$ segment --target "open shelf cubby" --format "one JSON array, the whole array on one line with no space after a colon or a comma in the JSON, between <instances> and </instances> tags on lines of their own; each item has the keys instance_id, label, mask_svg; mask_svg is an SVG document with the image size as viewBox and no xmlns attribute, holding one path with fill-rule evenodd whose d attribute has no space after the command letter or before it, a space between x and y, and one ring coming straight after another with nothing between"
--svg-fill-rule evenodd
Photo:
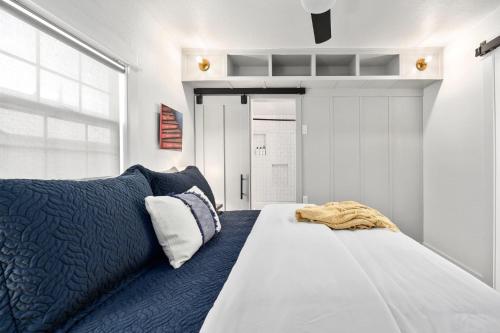
<instances>
[{"instance_id":1,"label":"open shelf cubby","mask_svg":"<svg viewBox=\"0 0 500 333\"><path fill-rule=\"evenodd\" d=\"M361 54L359 59L360 63L360 76L388 76L399 75L400 72L399 67L399 55L397 54L382 55L378 54Z\"/></svg>"},{"instance_id":2,"label":"open shelf cubby","mask_svg":"<svg viewBox=\"0 0 500 333\"><path fill-rule=\"evenodd\" d=\"M330 54L317 54L316 57L316 76L356 76L356 55Z\"/></svg>"},{"instance_id":3,"label":"open shelf cubby","mask_svg":"<svg viewBox=\"0 0 500 333\"><path fill-rule=\"evenodd\" d=\"M229 54L227 57L227 76L269 76L269 55L233 55Z\"/></svg>"},{"instance_id":4,"label":"open shelf cubby","mask_svg":"<svg viewBox=\"0 0 500 333\"><path fill-rule=\"evenodd\" d=\"M287 55L272 55L272 76L312 76L311 66L312 55L308 54L301 54L299 55L289 54Z\"/></svg>"}]
</instances>

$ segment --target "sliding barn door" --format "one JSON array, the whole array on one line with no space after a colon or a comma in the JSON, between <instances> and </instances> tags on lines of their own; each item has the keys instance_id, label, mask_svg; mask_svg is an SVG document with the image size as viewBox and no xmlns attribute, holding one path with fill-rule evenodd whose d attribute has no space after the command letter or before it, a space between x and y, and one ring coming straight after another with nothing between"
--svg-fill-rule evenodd
<instances>
[{"instance_id":1,"label":"sliding barn door","mask_svg":"<svg viewBox=\"0 0 500 333\"><path fill-rule=\"evenodd\" d=\"M224 204L225 200L225 171L224 160L225 156L224 147L224 105L215 100L211 100L206 98L203 105L198 111L196 115L199 126L196 133L199 138L200 147L199 151L201 158L197 160L197 165L205 176L211 187L217 204Z\"/></svg>"},{"instance_id":2,"label":"sliding barn door","mask_svg":"<svg viewBox=\"0 0 500 333\"><path fill-rule=\"evenodd\" d=\"M226 181L225 188L226 203L225 205L227 210L242 210L249 209L250 204L250 134L249 111L249 104L240 104L238 97L238 103L233 103L225 105L225 168L225 177Z\"/></svg>"},{"instance_id":3,"label":"sliding barn door","mask_svg":"<svg viewBox=\"0 0 500 333\"><path fill-rule=\"evenodd\" d=\"M249 104L241 104L240 96L204 96L202 105L196 105L195 123L196 141L196 164L204 174L213 190L217 204L224 204L224 210L236 210L249 209L249 203L250 191L249 186L250 164L250 141Z\"/></svg>"}]
</instances>

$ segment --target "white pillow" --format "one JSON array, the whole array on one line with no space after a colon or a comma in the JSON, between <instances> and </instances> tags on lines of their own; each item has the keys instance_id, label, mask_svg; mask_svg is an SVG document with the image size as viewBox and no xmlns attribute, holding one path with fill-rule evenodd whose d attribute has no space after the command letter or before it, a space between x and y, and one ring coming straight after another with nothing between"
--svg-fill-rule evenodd
<instances>
[{"instance_id":1,"label":"white pillow","mask_svg":"<svg viewBox=\"0 0 500 333\"><path fill-rule=\"evenodd\" d=\"M213 209L208 200L203 199L199 192L204 193L196 187L193 188L181 194L172 196L159 196L157 197L149 196L145 198L146 207L151 217L154 229L159 242L168 258L171 265L175 268L179 268L195 254L203 244L209 241L214 235L220 231L220 222L218 219L217 214L213 215Z\"/></svg>"}]
</instances>

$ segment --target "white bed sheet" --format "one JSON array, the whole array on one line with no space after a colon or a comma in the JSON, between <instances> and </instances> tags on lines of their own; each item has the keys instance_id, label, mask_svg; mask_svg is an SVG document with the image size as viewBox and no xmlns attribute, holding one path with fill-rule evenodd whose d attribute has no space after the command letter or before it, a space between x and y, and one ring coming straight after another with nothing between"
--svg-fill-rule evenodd
<instances>
[{"instance_id":1,"label":"white bed sheet","mask_svg":"<svg viewBox=\"0 0 500 333\"><path fill-rule=\"evenodd\" d=\"M297 223L294 218L294 211L301 205L270 205L263 209L241 252L239 257L214 305L204 322L201 332L369 332L377 333L408 332L422 333L431 332L500 332L500 294L462 270L401 233L395 233L388 230L332 231L324 225Z\"/></svg>"}]
</instances>

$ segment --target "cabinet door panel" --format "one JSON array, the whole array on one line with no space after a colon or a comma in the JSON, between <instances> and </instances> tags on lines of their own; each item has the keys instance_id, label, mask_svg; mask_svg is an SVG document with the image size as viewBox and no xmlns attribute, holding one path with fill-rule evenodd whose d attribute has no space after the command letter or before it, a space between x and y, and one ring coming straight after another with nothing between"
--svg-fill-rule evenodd
<instances>
[{"instance_id":1,"label":"cabinet door panel","mask_svg":"<svg viewBox=\"0 0 500 333\"><path fill-rule=\"evenodd\" d=\"M333 153L334 197L335 201L339 201L350 200L359 201L361 188L360 176L359 129L359 97L334 97L333 118Z\"/></svg>"},{"instance_id":2,"label":"cabinet door panel","mask_svg":"<svg viewBox=\"0 0 500 333\"><path fill-rule=\"evenodd\" d=\"M391 218L390 199L389 140L388 97L361 97L360 104L361 134L361 152L362 198L362 202L377 209L387 216Z\"/></svg>"},{"instance_id":3,"label":"cabinet door panel","mask_svg":"<svg viewBox=\"0 0 500 333\"><path fill-rule=\"evenodd\" d=\"M331 122L330 101L330 97L310 97L304 96L302 104L302 125L307 127L307 134L303 134L302 138L303 174L303 195L308 197L308 202L320 204L331 200L330 186L331 180L331 154L331 135L330 126Z\"/></svg>"}]
</instances>

